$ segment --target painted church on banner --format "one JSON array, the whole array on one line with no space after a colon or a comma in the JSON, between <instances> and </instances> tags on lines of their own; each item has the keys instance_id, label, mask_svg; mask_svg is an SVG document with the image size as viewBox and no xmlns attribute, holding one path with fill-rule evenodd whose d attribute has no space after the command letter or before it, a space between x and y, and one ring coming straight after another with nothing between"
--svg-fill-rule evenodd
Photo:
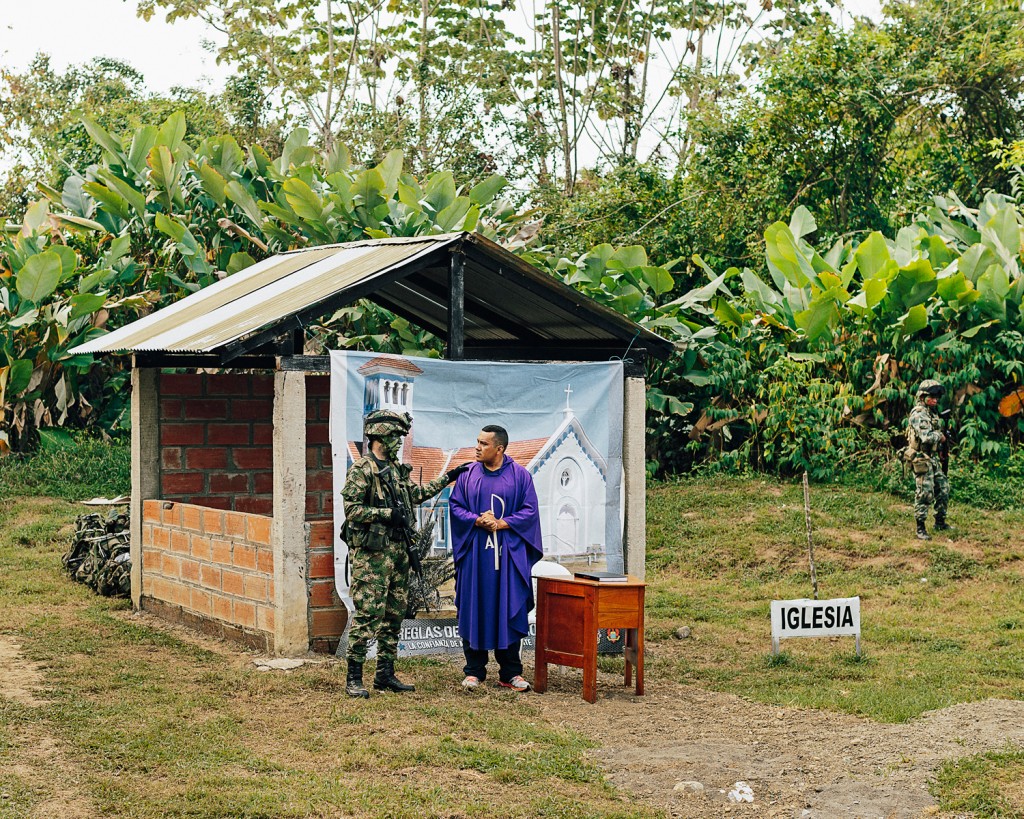
<instances>
[{"instance_id":1,"label":"painted church on banner","mask_svg":"<svg viewBox=\"0 0 1024 819\"><path fill-rule=\"evenodd\" d=\"M528 440L510 440L506 453L532 474L539 500L545 557L565 563L603 563L605 556L606 495L608 476L607 462L592 442L571 408L571 385L566 384L562 417L548 437ZM412 478L419 484L427 483L452 467L475 459L475 445L449 450L417 444L415 440L414 386L416 378L424 372L410 359L382 355L367 362L357 370L364 378L364 414L379 409L409 412L414 418L413 427L405 442L401 459L413 467ZM434 554L451 551L448 500L451 491L449 487L418 510L420 526L432 519L435 523ZM348 442L348 462L349 466L366 451L367 441Z\"/></svg>"}]
</instances>

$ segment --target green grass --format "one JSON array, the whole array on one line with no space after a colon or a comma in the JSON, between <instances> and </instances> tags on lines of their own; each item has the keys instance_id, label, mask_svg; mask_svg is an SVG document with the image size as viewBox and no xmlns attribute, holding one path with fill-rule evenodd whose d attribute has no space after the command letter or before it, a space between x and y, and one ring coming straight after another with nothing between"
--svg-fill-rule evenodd
<instances>
[{"instance_id":1,"label":"green grass","mask_svg":"<svg viewBox=\"0 0 1024 819\"><path fill-rule=\"evenodd\" d=\"M610 786L588 754L593 743L569 727L547 721L527 697L491 690L473 698L464 694L451 664L429 659L400 664L416 681L420 694L353 700L344 695L344 670L337 665L310 665L288 674L257 672L242 653L212 650L132 618L126 602L100 598L63 577L58 563L79 508L60 499L18 498L0 506L0 636L15 636L25 658L43 667L45 705L33 708L0 698L0 819L15 819L54 810L51 801L70 792L98 815L139 817L293 817L345 815L391 817L457 816L462 817L654 817L658 811L632 805ZM40 758L36 749L45 741L61 750L56 757Z\"/></svg>"},{"instance_id":2,"label":"green grass","mask_svg":"<svg viewBox=\"0 0 1024 819\"><path fill-rule=\"evenodd\" d=\"M312 816L342 812L373 816L657 816L622 799L589 758L590 741L570 728L544 720L528 698L488 691L484 697L462 697L450 664L426 658L402 664L416 679L418 695L356 701L345 697L343 675L338 667L308 666L290 674L259 674L242 655L211 650L132 619L125 603L99 598L65 579L58 566L80 508L60 499L17 496L0 505L0 635L16 635L26 655L45 668L47 706L31 708L0 700L0 760L0 794L0 819L28 816L73 772L76 790L96 811L109 815L217 817ZM931 709L989 697L1024 699L1024 511L973 508L953 500L954 537L915 540L910 505L901 497L842 486L812 487L812 516L820 597L862 597L863 655L856 656L852 639L785 640L780 657L770 656L769 601L811 596L801 486L774 481L713 478L652 485L648 494L647 669L652 686L660 678L722 691L770 704L847 712L882 722L903 722ZM1013 783L1022 778L1021 748L946 765L933 786L945 810L975 810L981 817L1022 815ZM32 744L41 731L65 749L56 777L48 770L33 776ZM1 474L41 474L40 467L25 462ZM603 671L621 671L621 658L600 658ZM673 633L681 625L692 627L692 639L676 640ZM93 487L66 497L110 493Z\"/></svg>"},{"instance_id":3,"label":"green grass","mask_svg":"<svg viewBox=\"0 0 1024 819\"><path fill-rule=\"evenodd\" d=\"M1019 509L1024 501L1024 449L1016 448L1005 454L979 461L957 457L955 452L949 463L949 479L957 497L967 499L977 508L1000 510ZM866 490L887 492L906 500L913 498L913 483L902 464L895 459L885 460L887 455L873 453L857 464L838 474L834 482L847 486Z\"/></svg>"},{"instance_id":4,"label":"green grass","mask_svg":"<svg viewBox=\"0 0 1024 819\"><path fill-rule=\"evenodd\" d=\"M106 441L83 435L76 435L35 454L28 456L13 455L0 459L0 499L22 496L46 496L76 501L99 496L112 497L130 492L130 444L124 440Z\"/></svg>"},{"instance_id":5,"label":"green grass","mask_svg":"<svg viewBox=\"0 0 1024 819\"><path fill-rule=\"evenodd\" d=\"M938 796L944 809L951 811L968 811L977 819L1006 819L1024 816L1024 749L1010 748L1004 751L991 752L946 763L939 770L932 787L933 792Z\"/></svg>"},{"instance_id":6,"label":"green grass","mask_svg":"<svg viewBox=\"0 0 1024 819\"><path fill-rule=\"evenodd\" d=\"M658 485L649 492L648 591L648 635L664 645L652 667L681 681L716 688L766 702L843 711L897 723L954 703L989 697L1024 698L1024 634L1007 615L1024 609L1024 562L1019 537L1024 518L1020 511L999 512L952 505L951 518L959 527L954 538L916 541L910 508L890 495L832 486L812 488L812 518L820 598L861 596L863 661L854 661L852 638L784 641L787 661L769 662L770 632L768 617L770 600L813 596L809 573L801 486L772 482L719 478ZM679 625L691 625L698 640L676 641L669 638Z\"/></svg>"},{"instance_id":7,"label":"green grass","mask_svg":"<svg viewBox=\"0 0 1024 819\"><path fill-rule=\"evenodd\" d=\"M1022 509L995 511L962 506L954 500L950 515L957 528L952 537L923 542L914 538L911 505L891 495L836 486L812 487L812 524L820 598L861 596L862 656L855 655L853 638L787 640L778 658L770 655L769 601L812 596L801 485L769 481L714 478L653 485L648 494L648 576L647 635L658 647L648 666L651 673L777 705L842 711L886 722L903 722L935 708L991 697L1024 699L1024 604L1024 555L1019 534L1024 526ZM1001 778L1021 778L1021 751L986 757L955 787L948 772L938 779L943 809L959 809L997 795ZM680 625L692 626L693 639L678 641L671 637ZM1014 811L978 813L987 816L1024 816L1020 803Z\"/></svg>"}]
</instances>

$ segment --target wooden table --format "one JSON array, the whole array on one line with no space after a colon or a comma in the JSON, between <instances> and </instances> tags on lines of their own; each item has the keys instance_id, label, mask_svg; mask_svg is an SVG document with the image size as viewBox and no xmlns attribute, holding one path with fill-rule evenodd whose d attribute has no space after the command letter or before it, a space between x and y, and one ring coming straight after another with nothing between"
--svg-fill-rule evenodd
<instances>
[{"instance_id":1,"label":"wooden table","mask_svg":"<svg viewBox=\"0 0 1024 819\"><path fill-rule=\"evenodd\" d=\"M644 583L631 576L627 582L603 582L579 579L537 577L535 668L534 690L542 694L547 688L547 663L583 669L583 699L594 704L596 700L596 684L598 629L616 628L624 630L625 685L630 687L634 665L636 673L636 695L643 695Z\"/></svg>"}]
</instances>

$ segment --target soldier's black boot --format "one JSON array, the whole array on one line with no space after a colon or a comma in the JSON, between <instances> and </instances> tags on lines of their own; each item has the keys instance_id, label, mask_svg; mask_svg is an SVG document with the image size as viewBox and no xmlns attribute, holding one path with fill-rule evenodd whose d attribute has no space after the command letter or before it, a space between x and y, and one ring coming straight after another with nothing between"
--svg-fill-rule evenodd
<instances>
[{"instance_id":1,"label":"soldier's black boot","mask_svg":"<svg viewBox=\"0 0 1024 819\"><path fill-rule=\"evenodd\" d=\"M390 660L378 659L376 672L373 682L373 688L380 691L405 692L415 691L415 686L402 683L394 674L394 662Z\"/></svg>"},{"instance_id":2,"label":"soldier's black boot","mask_svg":"<svg viewBox=\"0 0 1024 819\"><path fill-rule=\"evenodd\" d=\"M944 514L936 514L935 518L934 529L944 531L949 530L952 528L947 522Z\"/></svg>"},{"instance_id":3,"label":"soldier's black boot","mask_svg":"<svg viewBox=\"0 0 1024 819\"><path fill-rule=\"evenodd\" d=\"M930 538L925 527L925 518L918 518L916 521L916 538L923 540L929 540Z\"/></svg>"},{"instance_id":4,"label":"soldier's black boot","mask_svg":"<svg viewBox=\"0 0 1024 819\"><path fill-rule=\"evenodd\" d=\"M347 666L346 692L350 697L365 698L369 698L370 694L363 684L362 676L363 664L349 658Z\"/></svg>"}]
</instances>

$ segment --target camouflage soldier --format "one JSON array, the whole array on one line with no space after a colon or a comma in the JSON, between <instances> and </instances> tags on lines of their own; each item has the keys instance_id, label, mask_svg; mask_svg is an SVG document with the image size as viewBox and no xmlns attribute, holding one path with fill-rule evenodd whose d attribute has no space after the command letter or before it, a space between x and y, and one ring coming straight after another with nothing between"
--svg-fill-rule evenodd
<instances>
[{"instance_id":1,"label":"camouflage soldier","mask_svg":"<svg viewBox=\"0 0 1024 819\"><path fill-rule=\"evenodd\" d=\"M907 458L913 469L915 480L915 504L916 534L919 539L928 540L929 536L925 527L929 507L935 503L935 530L947 530L951 528L946 521L949 486L947 477L943 471L940 459L941 446L946 440L940 417L936 410L939 400L945 393L944 387L935 380L924 380L917 389L916 402L909 415L907 425Z\"/></svg>"},{"instance_id":2,"label":"camouflage soldier","mask_svg":"<svg viewBox=\"0 0 1024 819\"><path fill-rule=\"evenodd\" d=\"M342 494L346 519L342 534L349 547L352 573L351 592L355 613L349 638L346 691L352 697L368 697L369 693L363 685L362 672L369 640L376 636L378 647L377 669L373 682L374 689L400 692L416 690L402 682L393 674L401 623L405 614L410 564L407 533L413 522L411 515L414 507L439 492L465 470L466 466L456 467L421 488L410 479L411 466L399 463L402 439L409 431L413 419L406 413L379 410L369 413L364 420L364 432L369 442L369 452L354 463L348 472Z\"/></svg>"}]
</instances>

